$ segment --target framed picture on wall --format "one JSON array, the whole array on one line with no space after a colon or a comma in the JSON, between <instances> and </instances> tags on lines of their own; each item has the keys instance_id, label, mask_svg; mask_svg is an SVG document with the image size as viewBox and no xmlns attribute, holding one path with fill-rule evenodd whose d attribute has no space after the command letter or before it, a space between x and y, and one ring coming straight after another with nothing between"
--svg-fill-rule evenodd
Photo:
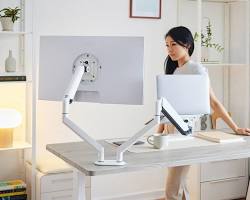
<instances>
[{"instance_id":1,"label":"framed picture on wall","mask_svg":"<svg viewBox=\"0 0 250 200\"><path fill-rule=\"evenodd\" d=\"M130 18L145 18L156 19L160 19L161 17L161 0L130 0Z\"/></svg>"}]
</instances>

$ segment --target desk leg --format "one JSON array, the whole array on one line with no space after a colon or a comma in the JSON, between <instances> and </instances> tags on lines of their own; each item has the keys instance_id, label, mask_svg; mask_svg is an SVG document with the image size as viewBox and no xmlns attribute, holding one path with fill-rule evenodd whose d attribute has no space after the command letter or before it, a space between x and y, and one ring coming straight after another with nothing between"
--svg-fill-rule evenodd
<instances>
[{"instance_id":1,"label":"desk leg","mask_svg":"<svg viewBox=\"0 0 250 200\"><path fill-rule=\"evenodd\" d=\"M85 175L83 173L76 169L74 169L73 172L73 200L86 200L85 189Z\"/></svg>"}]
</instances>

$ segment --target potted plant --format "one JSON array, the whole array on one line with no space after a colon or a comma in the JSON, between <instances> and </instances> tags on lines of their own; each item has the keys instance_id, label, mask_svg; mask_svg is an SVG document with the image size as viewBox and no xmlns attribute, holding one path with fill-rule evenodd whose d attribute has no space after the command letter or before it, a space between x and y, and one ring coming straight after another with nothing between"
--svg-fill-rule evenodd
<instances>
[{"instance_id":1,"label":"potted plant","mask_svg":"<svg viewBox=\"0 0 250 200\"><path fill-rule=\"evenodd\" d=\"M17 21L20 17L20 10L22 10L18 7L13 8L7 7L9 8L5 8L1 10L0 11L0 19L2 26L3 31L13 31L13 26L15 21Z\"/></svg>"},{"instance_id":2,"label":"potted plant","mask_svg":"<svg viewBox=\"0 0 250 200\"><path fill-rule=\"evenodd\" d=\"M213 38L211 37L213 36L212 31L212 26L209 18L205 18L208 19L208 24L206 26L206 33L204 33L202 29L201 34L201 38L202 56L202 61L208 61L208 52L209 48L214 48L217 52L221 53L224 49L221 45L212 41ZM195 33L194 38L195 41L198 41L199 35L196 31Z\"/></svg>"}]
</instances>

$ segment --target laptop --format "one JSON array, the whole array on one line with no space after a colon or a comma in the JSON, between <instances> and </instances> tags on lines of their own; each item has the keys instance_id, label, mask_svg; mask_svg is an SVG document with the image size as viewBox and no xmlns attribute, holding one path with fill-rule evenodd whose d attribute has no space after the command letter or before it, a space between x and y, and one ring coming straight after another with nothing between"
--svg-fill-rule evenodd
<instances>
[{"instance_id":1,"label":"laptop","mask_svg":"<svg viewBox=\"0 0 250 200\"><path fill-rule=\"evenodd\" d=\"M198 116L204 114L210 114L209 87L209 80L208 76L204 75L157 75L157 99L163 98L167 99L171 105L176 111L179 115L184 116L188 118L188 116ZM186 141L194 138L191 136L185 136L178 133L173 134L169 134L169 142Z\"/></svg>"},{"instance_id":2,"label":"laptop","mask_svg":"<svg viewBox=\"0 0 250 200\"><path fill-rule=\"evenodd\" d=\"M157 75L157 98L159 99L163 97L167 100L176 111L180 115L195 115L210 114L209 87L209 79L207 75Z\"/></svg>"}]
</instances>

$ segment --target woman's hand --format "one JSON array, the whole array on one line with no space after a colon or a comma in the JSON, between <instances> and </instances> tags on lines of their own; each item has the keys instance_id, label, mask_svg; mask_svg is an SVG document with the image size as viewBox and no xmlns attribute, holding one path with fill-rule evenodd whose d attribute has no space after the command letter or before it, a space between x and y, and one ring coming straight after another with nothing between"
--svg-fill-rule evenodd
<instances>
[{"instance_id":1,"label":"woman's hand","mask_svg":"<svg viewBox=\"0 0 250 200\"><path fill-rule=\"evenodd\" d=\"M161 133L161 135L164 131L164 124L159 124L158 128L157 129L157 133Z\"/></svg>"},{"instance_id":2,"label":"woman's hand","mask_svg":"<svg viewBox=\"0 0 250 200\"><path fill-rule=\"evenodd\" d=\"M170 124L165 124L164 127L164 134L173 134L175 132L175 128L174 125Z\"/></svg>"},{"instance_id":3,"label":"woman's hand","mask_svg":"<svg viewBox=\"0 0 250 200\"><path fill-rule=\"evenodd\" d=\"M157 129L157 133L160 133L165 135L170 133L174 133L175 131L175 127L171 124L160 124Z\"/></svg>"},{"instance_id":4,"label":"woman's hand","mask_svg":"<svg viewBox=\"0 0 250 200\"><path fill-rule=\"evenodd\" d=\"M233 131L237 132L235 133L241 135L246 135L250 136L250 129L248 128L237 128Z\"/></svg>"}]
</instances>

